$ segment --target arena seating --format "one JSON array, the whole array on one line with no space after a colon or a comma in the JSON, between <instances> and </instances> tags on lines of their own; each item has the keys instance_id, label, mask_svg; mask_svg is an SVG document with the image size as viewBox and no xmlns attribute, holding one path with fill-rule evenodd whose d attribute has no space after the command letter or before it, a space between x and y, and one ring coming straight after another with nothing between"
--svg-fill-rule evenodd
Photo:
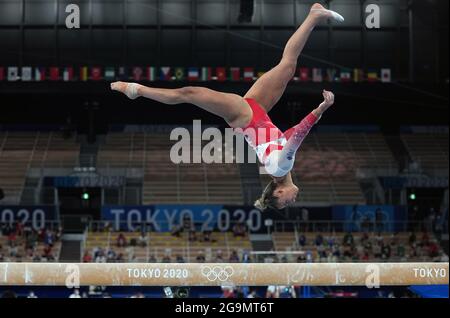
<instances>
[{"instance_id":1,"label":"arena seating","mask_svg":"<svg viewBox=\"0 0 450 318\"><path fill-rule=\"evenodd\" d=\"M87 236L86 243L83 251L92 252L97 248L102 248L105 252L111 249L117 254L122 254L125 261L132 261L147 262L151 260L155 262L159 262L163 261L165 257L175 263L177 256L181 257L187 262L196 262L196 258L200 255L203 255L207 261L214 261L217 255L221 254L224 260L228 260L232 251L237 251L241 256L244 251L251 251L251 244L248 238L234 237L232 233L224 232L211 232L211 241L200 241L201 233L197 233L198 240L193 241L189 241L186 233L181 233L179 237L174 236L167 232L156 232L148 233L146 240L146 246L143 247L138 244L134 246L130 246L130 241L134 239L139 242L140 232L123 232L129 245L126 247L118 247L116 243L118 232L89 232Z\"/></svg>"},{"instance_id":2,"label":"arena seating","mask_svg":"<svg viewBox=\"0 0 450 318\"><path fill-rule=\"evenodd\" d=\"M323 133L319 132L310 134L305 140L297 156L293 172L294 179L300 188L299 202L318 202L342 204L364 203L365 201L356 174L359 168L397 169L397 164L381 134L377 133ZM265 185L270 179L266 176L261 176L262 181Z\"/></svg>"},{"instance_id":3,"label":"arena seating","mask_svg":"<svg viewBox=\"0 0 450 318\"><path fill-rule=\"evenodd\" d=\"M17 203L19 199L25 182L25 178L28 170L33 153L33 149L35 141L35 133L16 133L0 132L0 178L5 194L4 202L13 203Z\"/></svg>"},{"instance_id":4,"label":"arena seating","mask_svg":"<svg viewBox=\"0 0 450 318\"><path fill-rule=\"evenodd\" d=\"M284 252L288 253L282 254L278 258L285 256L288 261L297 261L298 254L290 255L289 252L310 252L312 257L312 261L317 262L330 261L330 259L324 258L319 255L319 250L324 250L328 254L328 258L331 257L331 249L327 242L328 238L333 238L335 244L341 247L344 252L347 249L343 246L344 236L348 233L338 232L306 232L295 234L295 232L274 232L272 235L275 251ZM372 245L372 250L369 254L369 258L366 260L361 259L361 252L363 248L361 241L364 233L354 232L352 234L354 242L355 254L351 261L385 261L387 260L376 256L373 248L376 244L379 237L386 244L395 243L391 248L391 255L388 261L397 262L408 261L412 262L416 261L421 262L434 260L430 257L427 245L422 242L422 234L417 234L417 241L415 245L416 255L413 256L411 244L409 242L410 233L402 232L394 234L392 233L369 233L369 240ZM324 242L322 246L318 247L315 242L318 234L322 235ZM301 247L296 239L301 235L305 235L305 245ZM404 247L404 256L398 255L397 249L400 246ZM334 259L333 261L344 261L341 251L341 258ZM433 237L429 239L433 242Z\"/></svg>"},{"instance_id":5,"label":"arena seating","mask_svg":"<svg viewBox=\"0 0 450 318\"><path fill-rule=\"evenodd\" d=\"M25 238L18 236L16 241L17 251L15 256L10 256L10 249L8 243L8 237L0 234L0 255L4 258L0 261L21 262L33 262L37 261L33 259L36 255L42 262L58 261L61 249L61 241L55 241L51 250L51 254L55 259L49 259L43 258L44 252L46 246L42 241L37 241L35 248L32 252L27 251L25 247Z\"/></svg>"},{"instance_id":6,"label":"arena seating","mask_svg":"<svg viewBox=\"0 0 450 318\"><path fill-rule=\"evenodd\" d=\"M402 134L401 137L412 159L420 164L425 173L431 173L439 175L444 170L446 170L448 175L449 151L449 138L448 133L423 133L419 134Z\"/></svg>"},{"instance_id":7,"label":"arena seating","mask_svg":"<svg viewBox=\"0 0 450 318\"><path fill-rule=\"evenodd\" d=\"M18 203L24 186L27 173L29 168L43 168L47 167L58 168L73 168L77 164L79 156L79 144L76 143L75 137L65 139L57 132L0 132L0 178L5 194L4 202L12 204Z\"/></svg>"}]
</instances>

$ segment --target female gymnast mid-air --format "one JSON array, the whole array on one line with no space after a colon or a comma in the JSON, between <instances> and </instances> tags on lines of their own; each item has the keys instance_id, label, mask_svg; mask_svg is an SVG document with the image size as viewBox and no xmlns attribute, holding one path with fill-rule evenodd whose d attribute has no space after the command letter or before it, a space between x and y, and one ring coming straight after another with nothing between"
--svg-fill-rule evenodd
<instances>
[{"instance_id":1,"label":"female gymnast mid-air","mask_svg":"<svg viewBox=\"0 0 450 318\"><path fill-rule=\"evenodd\" d=\"M124 93L132 100L142 96L166 104L172 104L190 103L221 117L227 122L230 127L240 132L244 131L246 140L255 151L261 163L272 178L259 199L255 202L255 206L263 211L267 209L282 209L294 203L299 191L298 187L294 184L290 172L294 165L296 152L314 124L318 122L322 115L334 102L334 96L332 92L323 90L324 101L297 125L283 133L274 125L267 114L279 100L296 71L298 59L309 37L315 26L329 18L343 23L344 18L336 12L325 9L321 4L314 4L304 22L287 42L280 63L258 79L244 97L234 94L218 92L202 87L185 87L177 89L164 89L148 87L136 83L116 82L111 84L111 89ZM258 132L246 134L250 129ZM260 134L261 129L266 132Z\"/></svg>"}]
</instances>

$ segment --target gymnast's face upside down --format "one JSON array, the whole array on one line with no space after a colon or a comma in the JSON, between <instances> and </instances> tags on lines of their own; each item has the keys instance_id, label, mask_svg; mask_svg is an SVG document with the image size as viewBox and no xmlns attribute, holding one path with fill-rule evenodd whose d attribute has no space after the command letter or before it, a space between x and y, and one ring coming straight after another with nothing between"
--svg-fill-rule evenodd
<instances>
[{"instance_id":1,"label":"gymnast's face upside down","mask_svg":"<svg viewBox=\"0 0 450 318\"><path fill-rule=\"evenodd\" d=\"M299 188L293 183L292 178L290 173L284 177L280 178L273 178L264 190L261 196L255 203L255 207L263 211L269 209L273 209L280 210L285 208L295 203L297 197L299 192Z\"/></svg>"}]
</instances>

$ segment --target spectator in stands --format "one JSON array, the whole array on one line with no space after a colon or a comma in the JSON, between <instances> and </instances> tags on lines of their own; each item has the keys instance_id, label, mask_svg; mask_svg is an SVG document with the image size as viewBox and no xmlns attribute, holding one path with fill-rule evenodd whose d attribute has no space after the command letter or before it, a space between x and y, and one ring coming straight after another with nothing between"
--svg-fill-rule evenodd
<instances>
[{"instance_id":1,"label":"spectator in stands","mask_svg":"<svg viewBox=\"0 0 450 318\"><path fill-rule=\"evenodd\" d=\"M240 222L238 222L232 227L234 237L245 237L246 235L246 227L244 223Z\"/></svg>"},{"instance_id":2,"label":"spectator in stands","mask_svg":"<svg viewBox=\"0 0 450 318\"><path fill-rule=\"evenodd\" d=\"M166 254L162 259L162 263L171 263L171 260L170 255Z\"/></svg>"},{"instance_id":3,"label":"spectator in stands","mask_svg":"<svg viewBox=\"0 0 450 318\"><path fill-rule=\"evenodd\" d=\"M428 236L428 232L424 231L422 235L421 240L419 245L422 247L428 246L430 239L429 234Z\"/></svg>"},{"instance_id":4,"label":"spectator in stands","mask_svg":"<svg viewBox=\"0 0 450 318\"><path fill-rule=\"evenodd\" d=\"M449 262L449 258L447 254L445 254L444 250L440 249L439 256L436 260L436 261L441 262Z\"/></svg>"},{"instance_id":5,"label":"spectator in stands","mask_svg":"<svg viewBox=\"0 0 450 318\"><path fill-rule=\"evenodd\" d=\"M391 256L391 248L389 244L381 243L381 245L382 259L385 260L389 259Z\"/></svg>"},{"instance_id":6,"label":"spectator in stands","mask_svg":"<svg viewBox=\"0 0 450 318\"><path fill-rule=\"evenodd\" d=\"M74 289L73 293L68 297L70 298L81 298L80 293L78 289Z\"/></svg>"},{"instance_id":7,"label":"spectator in stands","mask_svg":"<svg viewBox=\"0 0 450 318\"><path fill-rule=\"evenodd\" d=\"M238 254L236 250L232 250L230 253L229 262L231 263L235 263L240 261L239 258Z\"/></svg>"},{"instance_id":8,"label":"spectator in stands","mask_svg":"<svg viewBox=\"0 0 450 318\"><path fill-rule=\"evenodd\" d=\"M117 257L116 258L116 262L124 262L124 257L123 253L118 253Z\"/></svg>"},{"instance_id":9,"label":"spectator in stands","mask_svg":"<svg viewBox=\"0 0 450 318\"><path fill-rule=\"evenodd\" d=\"M9 248L9 256L12 257L19 257L20 255L18 253L18 247L15 245L7 247Z\"/></svg>"},{"instance_id":10,"label":"spectator in stands","mask_svg":"<svg viewBox=\"0 0 450 318\"><path fill-rule=\"evenodd\" d=\"M199 251L198 256L197 254L196 261L199 263L204 263L206 260L206 258L203 252L201 251Z\"/></svg>"},{"instance_id":11,"label":"spectator in stands","mask_svg":"<svg viewBox=\"0 0 450 318\"><path fill-rule=\"evenodd\" d=\"M369 261L369 253L366 251L364 251L361 257L361 261L365 262Z\"/></svg>"},{"instance_id":12,"label":"spectator in stands","mask_svg":"<svg viewBox=\"0 0 450 318\"><path fill-rule=\"evenodd\" d=\"M56 241L60 241L63 234L63 230L62 226L58 226L58 228L56 232L55 233L55 239Z\"/></svg>"},{"instance_id":13,"label":"spectator in stands","mask_svg":"<svg viewBox=\"0 0 450 318\"><path fill-rule=\"evenodd\" d=\"M107 262L112 262L116 261L117 256L116 252L112 249L109 249L106 254Z\"/></svg>"},{"instance_id":14,"label":"spectator in stands","mask_svg":"<svg viewBox=\"0 0 450 318\"><path fill-rule=\"evenodd\" d=\"M309 213L308 209L304 208L302 208L301 211L301 219L300 230L306 232L308 231L309 217Z\"/></svg>"},{"instance_id":15,"label":"spectator in stands","mask_svg":"<svg viewBox=\"0 0 450 318\"><path fill-rule=\"evenodd\" d=\"M17 242L17 237L15 231L13 231L12 228L9 232L7 242L9 247L15 247Z\"/></svg>"},{"instance_id":16,"label":"spectator in stands","mask_svg":"<svg viewBox=\"0 0 450 318\"><path fill-rule=\"evenodd\" d=\"M30 291L26 298L30 299L34 299L38 298L33 291Z\"/></svg>"},{"instance_id":17,"label":"spectator in stands","mask_svg":"<svg viewBox=\"0 0 450 318\"><path fill-rule=\"evenodd\" d=\"M329 233L331 234L326 237L326 243L328 247L333 247L336 243L336 237L331 233Z\"/></svg>"},{"instance_id":18,"label":"spectator in stands","mask_svg":"<svg viewBox=\"0 0 450 318\"><path fill-rule=\"evenodd\" d=\"M197 237L196 232L194 227L189 230L188 240L191 242L193 242L197 240Z\"/></svg>"},{"instance_id":19,"label":"spectator in stands","mask_svg":"<svg viewBox=\"0 0 450 318\"><path fill-rule=\"evenodd\" d=\"M103 249L99 248L96 253L95 260L96 263L106 263L106 257L104 252Z\"/></svg>"},{"instance_id":20,"label":"spectator in stands","mask_svg":"<svg viewBox=\"0 0 450 318\"><path fill-rule=\"evenodd\" d=\"M92 262L92 258L91 254L87 251L86 250L83 256L82 260L84 263L88 263Z\"/></svg>"},{"instance_id":21,"label":"spectator in stands","mask_svg":"<svg viewBox=\"0 0 450 318\"><path fill-rule=\"evenodd\" d=\"M437 213L434 221L433 230L435 234L435 235L440 241L443 232L444 226L444 222L441 213Z\"/></svg>"},{"instance_id":22,"label":"spectator in stands","mask_svg":"<svg viewBox=\"0 0 450 318\"><path fill-rule=\"evenodd\" d=\"M411 245L415 243L417 238L415 233L413 232L411 232L408 241L409 239L409 244Z\"/></svg>"},{"instance_id":23,"label":"spectator in stands","mask_svg":"<svg viewBox=\"0 0 450 318\"><path fill-rule=\"evenodd\" d=\"M182 232L183 232L183 226L181 226L177 225L179 226L174 226L174 227L171 234L176 237L180 237Z\"/></svg>"},{"instance_id":24,"label":"spectator in stands","mask_svg":"<svg viewBox=\"0 0 450 318\"><path fill-rule=\"evenodd\" d=\"M373 253L375 258L379 259L380 257L381 259L382 253L382 247L380 242L378 242L374 244Z\"/></svg>"},{"instance_id":25,"label":"spectator in stands","mask_svg":"<svg viewBox=\"0 0 450 318\"><path fill-rule=\"evenodd\" d=\"M428 256L431 258L435 258L439 256L439 249L440 249L438 244L437 244L436 240L431 240L428 245Z\"/></svg>"},{"instance_id":26,"label":"spectator in stands","mask_svg":"<svg viewBox=\"0 0 450 318\"><path fill-rule=\"evenodd\" d=\"M343 240L343 245L345 246L349 246L354 244L354 240L353 235L349 232L347 232L344 237Z\"/></svg>"},{"instance_id":27,"label":"spectator in stands","mask_svg":"<svg viewBox=\"0 0 450 318\"><path fill-rule=\"evenodd\" d=\"M324 241L323 237L319 232L316 236L315 241L315 245L318 246L322 246Z\"/></svg>"},{"instance_id":28,"label":"spectator in stands","mask_svg":"<svg viewBox=\"0 0 450 318\"><path fill-rule=\"evenodd\" d=\"M185 261L183 257L184 256L178 255L176 257L176 263L185 263Z\"/></svg>"},{"instance_id":29,"label":"spectator in stands","mask_svg":"<svg viewBox=\"0 0 450 318\"><path fill-rule=\"evenodd\" d=\"M20 237L23 235L24 224L21 222L16 222L15 231L16 235Z\"/></svg>"},{"instance_id":30,"label":"spectator in stands","mask_svg":"<svg viewBox=\"0 0 450 318\"><path fill-rule=\"evenodd\" d=\"M259 298L256 292L256 290L252 290L247 296L247 298L253 299L255 298Z\"/></svg>"},{"instance_id":31,"label":"spectator in stands","mask_svg":"<svg viewBox=\"0 0 450 318\"><path fill-rule=\"evenodd\" d=\"M155 256L154 255L150 255L149 259L148 260L149 263L157 263L157 260Z\"/></svg>"},{"instance_id":32,"label":"spectator in stands","mask_svg":"<svg viewBox=\"0 0 450 318\"><path fill-rule=\"evenodd\" d=\"M111 222L107 221L106 220L103 226L103 231L106 232L111 232L112 230L112 226Z\"/></svg>"},{"instance_id":33,"label":"spectator in stands","mask_svg":"<svg viewBox=\"0 0 450 318\"><path fill-rule=\"evenodd\" d=\"M43 250L43 256L41 256L49 261L53 261L54 259L54 257L52 253L52 246L50 245L46 245Z\"/></svg>"},{"instance_id":34,"label":"spectator in stands","mask_svg":"<svg viewBox=\"0 0 450 318\"><path fill-rule=\"evenodd\" d=\"M37 253L34 253L32 259L33 262L41 262L42 259L41 258Z\"/></svg>"},{"instance_id":35,"label":"spectator in stands","mask_svg":"<svg viewBox=\"0 0 450 318\"><path fill-rule=\"evenodd\" d=\"M215 262L219 263L223 263L224 259L222 253L222 251L221 250L217 250L215 257Z\"/></svg>"},{"instance_id":36,"label":"spectator in stands","mask_svg":"<svg viewBox=\"0 0 450 318\"><path fill-rule=\"evenodd\" d=\"M127 241L125 235L123 233L119 233L119 234L116 240L117 247L126 247L127 245Z\"/></svg>"},{"instance_id":37,"label":"spectator in stands","mask_svg":"<svg viewBox=\"0 0 450 318\"><path fill-rule=\"evenodd\" d=\"M222 286L222 298L235 298L234 289L233 287L229 286Z\"/></svg>"},{"instance_id":38,"label":"spectator in stands","mask_svg":"<svg viewBox=\"0 0 450 318\"><path fill-rule=\"evenodd\" d=\"M297 263L304 263L306 261L306 257L305 254L299 254L297 258Z\"/></svg>"},{"instance_id":39,"label":"spectator in stands","mask_svg":"<svg viewBox=\"0 0 450 318\"><path fill-rule=\"evenodd\" d=\"M54 241L54 235L52 231L50 230L46 230L44 241L45 244L51 247L53 247Z\"/></svg>"},{"instance_id":40,"label":"spectator in stands","mask_svg":"<svg viewBox=\"0 0 450 318\"><path fill-rule=\"evenodd\" d=\"M190 231L194 226L194 225L191 219L188 215L185 215L183 218L183 229L186 231Z\"/></svg>"},{"instance_id":41,"label":"spectator in stands","mask_svg":"<svg viewBox=\"0 0 450 318\"><path fill-rule=\"evenodd\" d=\"M272 285L267 287L265 298L279 298L279 291L277 287Z\"/></svg>"},{"instance_id":42,"label":"spectator in stands","mask_svg":"<svg viewBox=\"0 0 450 318\"><path fill-rule=\"evenodd\" d=\"M202 233L202 241L205 242L211 242L211 236L212 232L209 230L204 230Z\"/></svg>"},{"instance_id":43,"label":"spectator in stands","mask_svg":"<svg viewBox=\"0 0 450 318\"><path fill-rule=\"evenodd\" d=\"M304 247L306 244L306 239L305 235L301 234L299 237L299 241L298 242L299 246Z\"/></svg>"},{"instance_id":44,"label":"spectator in stands","mask_svg":"<svg viewBox=\"0 0 450 318\"><path fill-rule=\"evenodd\" d=\"M9 223L5 223L3 226L2 233L5 236L7 236L13 231L11 225Z\"/></svg>"},{"instance_id":45,"label":"spectator in stands","mask_svg":"<svg viewBox=\"0 0 450 318\"><path fill-rule=\"evenodd\" d=\"M138 239L138 242L137 242L140 247L146 247L147 245L147 238L146 233L141 233L141 234Z\"/></svg>"},{"instance_id":46,"label":"spectator in stands","mask_svg":"<svg viewBox=\"0 0 450 318\"><path fill-rule=\"evenodd\" d=\"M405 257L405 246L403 244L399 243L398 245L397 243L397 253L396 253L399 258L401 258Z\"/></svg>"}]
</instances>

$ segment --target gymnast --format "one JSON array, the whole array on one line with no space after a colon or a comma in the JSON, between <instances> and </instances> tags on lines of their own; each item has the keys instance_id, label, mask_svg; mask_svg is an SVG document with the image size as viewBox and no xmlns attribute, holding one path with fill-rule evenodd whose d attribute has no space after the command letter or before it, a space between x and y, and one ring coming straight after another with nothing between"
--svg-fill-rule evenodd
<instances>
[{"instance_id":1,"label":"gymnast","mask_svg":"<svg viewBox=\"0 0 450 318\"><path fill-rule=\"evenodd\" d=\"M126 94L131 100L142 96L162 103L171 105L185 103L193 104L223 118L231 128L243 133L248 143L255 151L261 163L272 178L259 199L255 202L255 206L263 211L267 209L282 209L294 203L299 191L298 187L294 184L290 172L294 165L296 152L314 124L318 122L322 115L334 102L334 96L332 92L323 90L324 101L297 125L283 133L273 124L267 113L271 110L281 97L296 71L298 59L311 33L318 24L329 19L333 19L339 22L343 22L344 18L336 12L325 9L321 4L314 4L304 22L287 42L280 63L258 79L244 97L234 94L218 92L202 87L185 87L177 89L165 89L148 87L135 83L117 82L111 83L111 89ZM255 133L246 133L249 131L258 131Z\"/></svg>"}]
</instances>

